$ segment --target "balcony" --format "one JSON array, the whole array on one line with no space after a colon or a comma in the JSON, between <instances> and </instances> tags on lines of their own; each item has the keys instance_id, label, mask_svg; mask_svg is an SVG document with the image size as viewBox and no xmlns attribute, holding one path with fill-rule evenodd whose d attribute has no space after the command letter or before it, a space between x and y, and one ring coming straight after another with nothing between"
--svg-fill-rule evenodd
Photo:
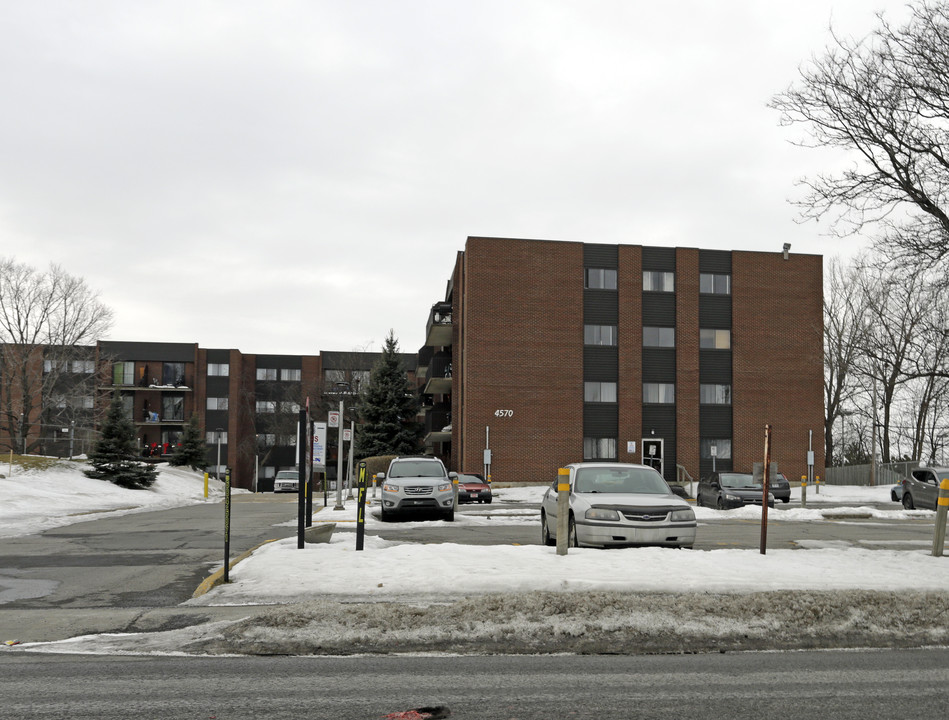
<instances>
[{"instance_id":1,"label":"balcony","mask_svg":"<svg viewBox=\"0 0 949 720\"><path fill-rule=\"evenodd\" d=\"M443 351L434 355L429 365L425 383L421 393L431 395L440 394L450 394L452 391L452 369L451 354Z\"/></svg>"},{"instance_id":2,"label":"balcony","mask_svg":"<svg viewBox=\"0 0 949 720\"><path fill-rule=\"evenodd\" d=\"M426 328L426 336L425 345L433 347L449 347L452 343L452 307L450 302L440 302L432 306Z\"/></svg>"},{"instance_id":3,"label":"balcony","mask_svg":"<svg viewBox=\"0 0 949 720\"><path fill-rule=\"evenodd\" d=\"M424 436L424 442L427 447L431 447L434 442L450 442L452 434L450 427L451 417L450 406L444 405L440 405L430 409L426 414L424 426L425 430Z\"/></svg>"},{"instance_id":4,"label":"balcony","mask_svg":"<svg viewBox=\"0 0 949 720\"><path fill-rule=\"evenodd\" d=\"M415 377L420 386L423 385L428 373L429 366L435 351L433 347L427 345L420 348L417 355L417 365L415 371Z\"/></svg>"}]
</instances>

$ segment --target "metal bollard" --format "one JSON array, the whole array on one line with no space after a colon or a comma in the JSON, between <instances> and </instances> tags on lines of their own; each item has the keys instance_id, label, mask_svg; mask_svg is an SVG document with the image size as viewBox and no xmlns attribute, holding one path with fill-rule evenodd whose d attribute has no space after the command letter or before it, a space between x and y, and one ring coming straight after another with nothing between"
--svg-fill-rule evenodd
<instances>
[{"instance_id":1,"label":"metal bollard","mask_svg":"<svg viewBox=\"0 0 949 720\"><path fill-rule=\"evenodd\" d=\"M947 514L949 514L949 479L943 479L939 489L936 510L937 510L934 534L932 555L940 558L943 554L947 521Z\"/></svg>"},{"instance_id":2,"label":"metal bollard","mask_svg":"<svg viewBox=\"0 0 949 720\"><path fill-rule=\"evenodd\" d=\"M815 479L816 494L820 494L820 477L818 474Z\"/></svg>"},{"instance_id":3,"label":"metal bollard","mask_svg":"<svg viewBox=\"0 0 949 720\"><path fill-rule=\"evenodd\" d=\"M801 504L802 508L806 507L806 500L807 480L807 476L802 474L801 479Z\"/></svg>"},{"instance_id":4,"label":"metal bollard","mask_svg":"<svg viewBox=\"0 0 949 720\"><path fill-rule=\"evenodd\" d=\"M458 489L459 481L457 476L454 478L452 478L453 505L453 512L457 511L458 505Z\"/></svg>"},{"instance_id":5,"label":"metal bollard","mask_svg":"<svg viewBox=\"0 0 949 720\"><path fill-rule=\"evenodd\" d=\"M556 548L557 555L566 555L569 542L569 521L569 469L561 467L558 471L557 525Z\"/></svg>"}]
</instances>

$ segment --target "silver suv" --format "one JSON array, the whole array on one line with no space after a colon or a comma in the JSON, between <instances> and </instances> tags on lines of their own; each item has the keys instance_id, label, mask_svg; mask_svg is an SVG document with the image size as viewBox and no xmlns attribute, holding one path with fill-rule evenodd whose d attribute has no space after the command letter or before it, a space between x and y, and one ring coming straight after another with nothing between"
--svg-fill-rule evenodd
<instances>
[{"instance_id":1,"label":"silver suv","mask_svg":"<svg viewBox=\"0 0 949 720\"><path fill-rule=\"evenodd\" d=\"M454 517L454 501L452 487L452 479L458 476L456 472L447 472L440 459L429 457L399 457L392 460L386 473L381 474L382 485L381 502L381 520L386 521L398 514L421 511L435 512L440 513L445 520L452 521Z\"/></svg>"}]
</instances>

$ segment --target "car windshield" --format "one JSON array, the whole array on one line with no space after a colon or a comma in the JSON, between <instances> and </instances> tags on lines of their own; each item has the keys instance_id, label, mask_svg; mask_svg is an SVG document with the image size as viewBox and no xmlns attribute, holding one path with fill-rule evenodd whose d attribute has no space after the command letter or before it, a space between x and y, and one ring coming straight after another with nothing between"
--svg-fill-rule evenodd
<instances>
[{"instance_id":1,"label":"car windshield","mask_svg":"<svg viewBox=\"0 0 949 720\"><path fill-rule=\"evenodd\" d=\"M388 477L392 478L415 477L444 477L445 473L442 464L436 460L418 460L416 461L403 461L395 463L391 466Z\"/></svg>"},{"instance_id":2,"label":"car windshield","mask_svg":"<svg viewBox=\"0 0 949 720\"><path fill-rule=\"evenodd\" d=\"M758 486L752 474L742 473L722 473L720 476L720 482L722 486L735 488L750 487L754 487Z\"/></svg>"},{"instance_id":3,"label":"car windshield","mask_svg":"<svg viewBox=\"0 0 949 720\"><path fill-rule=\"evenodd\" d=\"M598 468L581 468L577 470L574 487L576 493L630 493L653 494L669 494L670 490L661 476L654 470L647 468L620 468L600 467Z\"/></svg>"},{"instance_id":4,"label":"car windshield","mask_svg":"<svg viewBox=\"0 0 949 720\"><path fill-rule=\"evenodd\" d=\"M278 479L298 479L298 471L280 471L276 474Z\"/></svg>"},{"instance_id":5,"label":"car windshield","mask_svg":"<svg viewBox=\"0 0 949 720\"><path fill-rule=\"evenodd\" d=\"M484 484L484 480L477 476L473 475L462 474L458 476L459 482L463 483L474 484Z\"/></svg>"}]
</instances>

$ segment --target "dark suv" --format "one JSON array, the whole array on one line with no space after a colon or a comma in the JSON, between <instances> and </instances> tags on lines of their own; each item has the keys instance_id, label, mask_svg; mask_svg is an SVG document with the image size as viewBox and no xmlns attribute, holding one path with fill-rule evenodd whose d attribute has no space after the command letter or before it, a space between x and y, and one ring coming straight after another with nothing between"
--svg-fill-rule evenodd
<instances>
[{"instance_id":1,"label":"dark suv","mask_svg":"<svg viewBox=\"0 0 949 720\"><path fill-rule=\"evenodd\" d=\"M452 479L458 476L456 472L447 472L441 460L431 457L399 457L392 460L386 473L380 473L382 483L381 504L381 519L385 521L403 513L425 511L439 513L443 519L450 521L454 520L454 502L452 486Z\"/></svg>"}]
</instances>

